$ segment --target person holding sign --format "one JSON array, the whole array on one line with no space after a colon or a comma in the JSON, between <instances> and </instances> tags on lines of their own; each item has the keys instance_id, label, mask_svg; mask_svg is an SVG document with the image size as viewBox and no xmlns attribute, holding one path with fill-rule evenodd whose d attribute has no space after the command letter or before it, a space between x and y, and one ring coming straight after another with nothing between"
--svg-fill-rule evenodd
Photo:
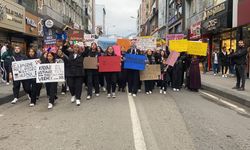
<instances>
[{"instance_id":1,"label":"person holding sign","mask_svg":"<svg viewBox=\"0 0 250 150\"><path fill-rule=\"evenodd\" d=\"M99 77L98 70L96 69L86 69L87 77L87 85L88 89L87 96L87 100L90 100L92 96L93 89L93 85L94 85L95 91L96 96L99 97ZM90 50L86 53L87 57L98 57L100 54L97 49L97 45L94 41L91 45L91 46Z\"/></svg>"},{"instance_id":2,"label":"person holding sign","mask_svg":"<svg viewBox=\"0 0 250 150\"><path fill-rule=\"evenodd\" d=\"M145 91L147 95L149 94L153 94L152 93L154 86L154 80L146 80L144 81L145 85ZM149 48L146 53L146 57L147 57L146 63L147 65L151 64L155 64L155 58L152 54L152 52Z\"/></svg>"},{"instance_id":3,"label":"person holding sign","mask_svg":"<svg viewBox=\"0 0 250 150\"><path fill-rule=\"evenodd\" d=\"M49 97L48 109L52 109L54 105L54 103L57 98L56 93L57 95L57 87L58 83L56 82L48 82L50 83L45 83L46 91L48 92L49 90L49 93L47 93ZM41 63L55 63L56 61L55 57L57 56L53 53L54 52L49 51L48 50L47 55L45 59L43 58L41 61Z\"/></svg>"},{"instance_id":4,"label":"person holding sign","mask_svg":"<svg viewBox=\"0 0 250 150\"><path fill-rule=\"evenodd\" d=\"M28 98L30 101L30 95L31 93L29 85L29 81L27 80L20 80L18 81L13 81L13 92L14 100L10 102L12 103L10 104L14 104L18 101L20 88L21 85L21 83L25 92L26 93L28 94ZM11 62L18 61L26 60L28 58L25 55L21 54L21 48L18 46L16 46L14 50L14 54L13 54ZM11 70L10 69L10 73L9 75L11 79L13 79L12 68L12 67L13 66L9 67ZM12 62L11 64L12 66Z\"/></svg>"},{"instance_id":5,"label":"person holding sign","mask_svg":"<svg viewBox=\"0 0 250 150\"><path fill-rule=\"evenodd\" d=\"M170 69L167 63L167 58L165 58L162 60L161 67L161 83L160 94L163 94L161 93L166 94L167 92L166 93L168 85L168 84L170 80Z\"/></svg>"},{"instance_id":6,"label":"person holding sign","mask_svg":"<svg viewBox=\"0 0 250 150\"><path fill-rule=\"evenodd\" d=\"M64 61L66 65L67 71L66 70L67 81L71 95L71 103L77 102L75 103L77 104L75 105L80 106L80 102L82 91L82 86L84 78L84 74L85 76L83 65L84 55L83 51L81 54L80 49L80 48L78 44L75 44L73 48L73 53L70 53L68 58L64 55L62 54L58 56L62 58L63 58Z\"/></svg>"},{"instance_id":7,"label":"person holding sign","mask_svg":"<svg viewBox=\"0 0 250 150\"><path fill-rule=\"evenodd\" d=\"M110 98L111 98L111 92L112 94L112 98L115 98L116 97L115 90L116 92L116 87L117 73L115 72L105 72L104 74L107 85L106 90L107 88L107 95L108 93L107 97ZM104 57L105 56L116 56L114 52L114 50L112 46L109 46L106 50Z\"/></svg>"},{"instance_id":8,"label":"person holding sign","mask_svg":"<svg viewBox=\"0 0 250 150\"><path fill-rule=\"evenodd\" d=\"M138 70L128 69L127 71L128 85L128 89L129 95L133 95L131 96L136 97L137 94L140 81L139 76L139 72ZM132 45L130 49L127 50L127 54L141 55L141 52L138 48L137 50L136 43L136 39L132 39L131 41L131 45Z\"/></svg>"}]
</instances>

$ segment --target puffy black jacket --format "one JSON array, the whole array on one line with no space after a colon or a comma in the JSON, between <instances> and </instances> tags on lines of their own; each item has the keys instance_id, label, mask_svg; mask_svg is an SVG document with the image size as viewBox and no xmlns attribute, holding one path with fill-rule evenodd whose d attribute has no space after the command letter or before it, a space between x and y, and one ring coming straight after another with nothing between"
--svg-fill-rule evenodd
<instances>
[{"instance_id":1,"label":"puffy black jacket","mask_svg":"<svg viewBox=\"0 0 250 150\"><path fill-rule=\"evenodd\" d=\"M63 57L65 58L63 59L65 63L66 69L66 76L69 77L77 77L84 76L85 74L84 70L83 65L84 56L82 54L78 54L76 58L74 58L74 54L72 52L67 59L67 57Z\"/></svg>"}]
</instances>

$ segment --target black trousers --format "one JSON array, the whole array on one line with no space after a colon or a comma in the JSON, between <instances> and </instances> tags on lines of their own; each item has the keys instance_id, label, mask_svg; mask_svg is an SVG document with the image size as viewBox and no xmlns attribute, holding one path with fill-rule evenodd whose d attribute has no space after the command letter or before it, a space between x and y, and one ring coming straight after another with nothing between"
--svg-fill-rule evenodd
<instances>
[{"instance_id":1,"label":"black trousers","mask_svg":"<svg viewBox=\"0 0 250 150\"><path fill-rule=\"evenodd\" d=\"M69 88L71 95L71 96L75 96L76 98L76 99L80 100L81 98L82 91L83 77L68 77L67 83L68 81Z\"/></svg>"},{"instance_id":2,"label":"black trousers","mask_svg":"<svg viewBox=\"0 0 250 150\"><path fill-rule=\"evenodd\" d=\"M6 82L9 82L9 79L10 67L9 65L4 64L4 80L5 78Z\"/></svg>"},{"instance_id":3,"label":"black trousers","mask_svg":"<svg viewBox=\"0 0 250 150\"><path fill-rule=\"evenodd\" d=\"M110 72L111 73L105 73L105 77L107 86L107 92L108 94L115 93L116 89L117 74L118 73L114 73Z\"/></svg>"},{"instance_id":4,"label":"black trousers","mask_svg":"<svg viewBox=\"0 0 250 150\"><path fill-rule=\"evenodd\" d=\"M182 86L182 74L183 76L182 72L183 72L181 68L176 66L174 67L177 67L173 69L172 76L172 88L180 89Z\"/></svg>"},{"instance_id":5,"label":"black trousers","mask_svg":"<svg viewBox=\"0 0 250 150\"><path fill-rule=\"evenodd\" d=\"M145 81L145 92L148 92L153 90L154 86L154 81L153 80L151 81L152 80L149 80Z\"/></svg>"},{"instance_id":6,"label":"black trousers","mask_svg":"<svg viewBox=\"0 0 250 150\"><path fill-rule=\"evenodd\" d=\"M30 95L31 99L31 103L36 104L37 97L41 96L40 95L40 91L42 86L42 84L38 83L35 82L37 81L33 79L29 81L30 85L31 93Z\"/></svg>"},{"instance_id":7,"label":"black trousers","mask_svg":"<svg viewBox=\"0 0 250 150\"><path fill-rule=\"evenodd\" d=\"M128 89L129 93L137 94L140 80L139 75L139 71L137 70L132 70L128 69L127 71L128 85Z\"/></svg>"},{"instance_id":8,"label":"black trousers","mask_svg":"<svg viewBox=\"0 0 250 150\"><path fill-rule=\"evenodd\" d=\"M59 83L55 82L51 82L53 83L45 83L46 89L48 92L49 90L49 96L48 94L49 98L49 103L53 104L53 106L56 98L57 92L57 84Z\"/></svg>"},{"instance_id":9,"label":"black trousers","mask_svg":"<svg viewBox=\"0 0 250 150\"><path fill-rule=\"evenodd\" d=\"M87 82L88 90L87 95L92 96L93 85L94 85L95 91L95 93L99 93L99 78L97 70L87 70Z\"/></svg>"},{"instance_id":10,"label":"black trousers","mask_svg":"<svg viewBox=\"0 0 250 150\"><path fill-rule=\"evenodd\" d=\"M222 67L222 75L226 74L228 70L228 65L224 65L220 66Z\"/></svg>"},{"instance_id":11,"label":"black trousers","mask_svg":"<svg viewBox=\"0 0 250 150\"><path fill-rule=\"evenodd\" d=\"M104 87L104 74L103 73L99 73L99 83L101 87Z\"/></svg>"},{"instance_id":12,"label":"black trousers","mask_svg":"<svg viewBox=\"0 0 250 150\"><path fill-rule=\"evenodd\" d=\"M65 83L62 84L62 87L61 92L62 92L66 93L67 91L67 87L68 83L67 85L68 79L67 77Z\"/></svg>"},{"instance_id":13,"label":"black trousers","mask_svg":"<svg viewBox=\"0 0 250 150\"><path fill-rule=\"evenodd\" d=\"M125 89L127 80L127 71L126 70L122 70L118 75L118 84L120 89Z\"/></svg>"},{"instance_id":14,"label":"black trousers","mask_svg":"<svg viewBox=\"0 0 250 150\"><path fill-rule=\"evenodd\" d=\"M236 87L240 88L239 87L245 88L245 65L236 65L235 70L236 68L236 74L237 80ZM240 83L241 81L241 85L240 87Z\"/></svg>"},{"instance_id":15,"label":"black trousers","mask_svg":"<svg viewBox=\"0 0 250 150\"><path fill-rule=\"evenodd\" d=\"M164 91L167 91L168 83L169 82L165 80L161 80L162 85L161 83L161 89L165 88L164 89Z\"/></svg>"},{"instance_id":16,"label":"black trousers","mask_svg":"<svg viewBox=\"0 0 250 150\"><path fill-rule=\"evenodd\" d=\"M28 80L21 80L19 81L13 81L13 94L14 98L19 98L20 87L22 83L23 88L25 92L26 93L30 95L31 96L30 81Z\"/></svg>"}]
</instances>

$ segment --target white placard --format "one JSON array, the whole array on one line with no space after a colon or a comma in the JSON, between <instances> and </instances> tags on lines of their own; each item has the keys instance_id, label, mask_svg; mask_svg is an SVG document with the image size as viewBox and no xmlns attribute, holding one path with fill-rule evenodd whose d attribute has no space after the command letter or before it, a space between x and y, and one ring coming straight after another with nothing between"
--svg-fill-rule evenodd
<instances>
[{"instance_id":1,"label":"white placard","mask_svg":"<svg viewBox=\"0 0 250 150\"><path fill-rule=\"evenodd\" d=\"M91 43L95 42L95 34L84 34L84 39L87 46L91 46Z\"/></svg>"},{"instance_id":2,"label":"white placard","mask_svg":"<svg viewBox=\"0 0 250 150\"><path fill-rule=\"evenodd\" d=\"M38 60L39 59L32 59L30 60L16 61L12 62L12 69L13 77L14 81L24 80L31 79L35 79L36 77L36 68Z\"/></svg>"},{"instance_id":3,"label":"white placard","mask_svg":"<svg viewBox=\"0 0 250 150\"><path fill-rule=\"evenodd\" d=\"M36 81L37 83L41 83L58 82L64 82L65 80L64 63L54 63L52 64L41 64L37 65L37 76Z\"/></svg>"},{"instance_id":4,"label":"white placard","mask_svg":"<svg viewBox=\"0 0 250 150\"><path fill-rule=\"evenodd\" d=\"M136 44L138 49L143 50L145 51L149 49L153 50L156 49L157 45L156 44L156 38L154 37L148 36L144 36L146 37L138 37L136 38L137 40Z\"/></svg>"}]
</instances>

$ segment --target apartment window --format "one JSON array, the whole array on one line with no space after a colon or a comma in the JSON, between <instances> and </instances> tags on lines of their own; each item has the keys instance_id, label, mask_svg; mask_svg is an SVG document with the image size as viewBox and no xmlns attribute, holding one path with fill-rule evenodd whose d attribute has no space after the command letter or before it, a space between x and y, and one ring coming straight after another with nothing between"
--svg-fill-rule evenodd
<instances>
[{"instance_id":1,"label":"apartment window","mask_svg":"<svg viewBox=\"0 0 250 150\"><path fill-rule=\"evenodd\" d=\"M18 3L23 6L28 10L35 12L37 11L37 1L33 0L18 0Z\"/></svg>"}]
</instances>

